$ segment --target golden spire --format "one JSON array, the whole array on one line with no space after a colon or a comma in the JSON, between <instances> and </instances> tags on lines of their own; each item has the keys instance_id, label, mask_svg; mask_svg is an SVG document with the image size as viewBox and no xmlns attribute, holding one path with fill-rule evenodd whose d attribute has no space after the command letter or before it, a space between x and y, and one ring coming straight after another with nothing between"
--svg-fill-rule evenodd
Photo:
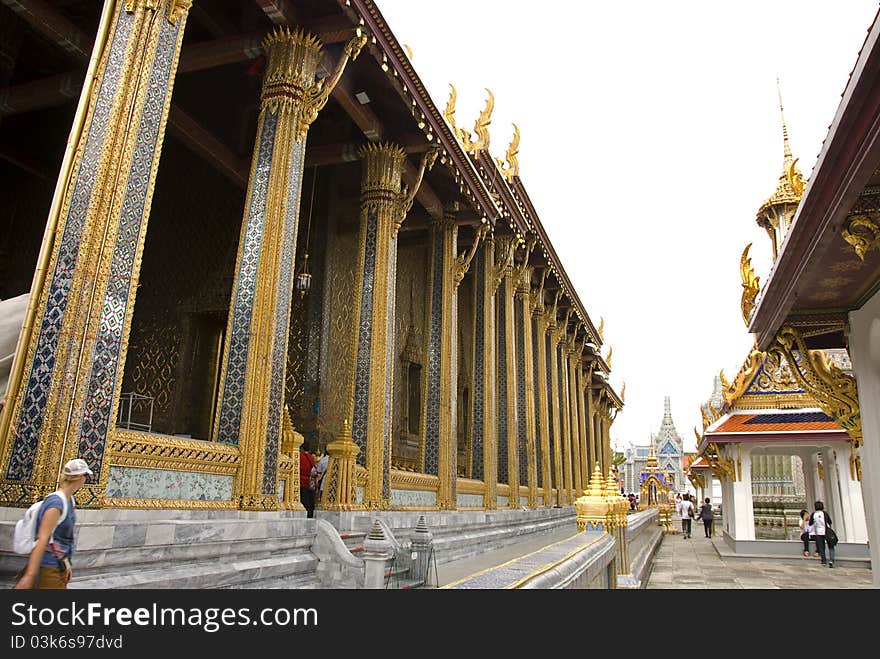
<instances>
[{"instance_id":1,"label":"golden spire","mask_svg":"<svg viewBox=\"0 0 880 659\"><path fill-rule=\"evenodd\" d=\"M792 159L792 153L790 147L787 127L784 116L783 104L782 100L780 82L779 78L777 76L777 88L782 127L784 146L784 157L786 161Z\"/></svg>"}]
</instances>

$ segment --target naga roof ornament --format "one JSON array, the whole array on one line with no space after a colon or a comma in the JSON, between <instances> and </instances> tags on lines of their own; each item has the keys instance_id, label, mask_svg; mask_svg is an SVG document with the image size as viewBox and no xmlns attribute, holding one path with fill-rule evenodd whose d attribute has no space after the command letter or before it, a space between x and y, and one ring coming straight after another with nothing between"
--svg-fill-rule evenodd
<instances>
[{"instance_id":1,"label":"naga roof ornament","mask_svg":"<svg viewBox=\"0 0 880 659\"><path fill-rule=\"evenodd\" d=\"M519 148L520 136L520 131L517 125L513 124L514 130L514 134L505 156L505 162L500 159L496 159L502 173L506 180L510 183L514 176L519 176L519 168L517 156Z\"/></svg>"},{"instance_id":2,"label":"naga roof ornament","mask_svg":"<svg viewBox=\"0 0 880 659\"><path fill-rule=\"evenodd\" d=\"M454 133L465 151L472 154L480 150L488 150L490 138L488 128L491 122L491 115L494 108L494 96L490 90L486 89L488 96L486 105L476 121L474 129L477 139L473 141L471 132L457 126L454 115L457 98L457 89L450 83L451 92L444 113L445 118L452 128Z\"/></svg>"},{"instance_id":3,"label":"naga roof ornament","mask_svg":"<svg viewBox=\"0 0 880 659\"><path fill-rule=\"evenodd\" d=\"M740 267L743 291L741 301L741 310L744 323L748 328L750 319L756 305L756 301L760 288L760 279L756 275L749 257L749 253L752 243L749 243L742 253Z\"/></svg>"}]
</instances>

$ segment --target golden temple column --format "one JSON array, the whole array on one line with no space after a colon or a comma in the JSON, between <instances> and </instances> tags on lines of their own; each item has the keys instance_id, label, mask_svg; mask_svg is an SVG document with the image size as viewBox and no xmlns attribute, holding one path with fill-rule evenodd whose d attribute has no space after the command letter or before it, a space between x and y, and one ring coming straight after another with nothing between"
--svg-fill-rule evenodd
<instances>
[{"instance_id":1,"label":"golden temple column","mask_svg":"<svg viewBox=\"0 0 880 659\"><path fill-rule=\"evenodd\" d=\"M535 372L534 378L536 418L536 440L538 448L537 454L539 485L544 506L552 506L552 460L548 403L548 392L551 379L547 360L548 336L548 316L544 303L543 281L548 272L546 268L542 274L541 286L533 294L533 334L535 350L534 366Z\"/></svg>"},{"instance_id":2,"label":"golden temple column","mask_svg":"<svg viewBox=\"0 0 880 659\"><path fill-rule=\"evenodd\" d=\"M232 488L241 509L268 510L277 508L276 479L285 376L296 239L307 132L342 73L348 59L356 57L365 42L365 37L356 37L348 44L331 80L316 81L316 71L322 57L321 42L305 32L280 28L267 37L262 44L267 55L257 132L238 251L224 351L215 431L217 442L239 445L243 463Z\"/></svg>"},{"instance_id":3,"label":"golden temple column","mask_svg":"<svg viewBox=\"0 0 880 659\"><path fill-rule=\"evenodd\" d=\"M390 472L393 395L395 297L398 232L411 206L426 170L433 165L438 152L429 150L423 157L416 184L410 192L404 192L401 180L406 153L401 147L391 144L369 144L361 150L363 165L361 193L360 250L358 260L356 297L359 305L353 347L355 369L351 400L352 438L360 450L358 460L366 467L368 474L362 505L371 509L388 509L391 499Z\"/></svg>"},{"instance_id":4,"label":"golden temple column","mask_svg":"<svg viewBox=\"0 0 880 659\"><path fill-rule=\"evenodd\" d=\"M533 268L526 266L520 267L515 303L516 364L517 398L517 458L519 465L519 483L528 485L527 501L530 508L537 508L537 466L535 434L534 363L531 309L531 279Z\"/></svg>"},{"instance_id":5,"label":"golden temple column","mask_svg":"<svg viewBox=\"0 0 880 659\"><path fill-rule=\"evenodd\" d=\"M556 344L556 349L558 365L559 393L558 403L561 422L560 435L562 449L561 455L563 470L561 483L565 493L565 503L573 503L573 476L571 430L570 401L567 350L568 338L566 329L571 312L570 308L566 313L565 321L561 322L557 331Z\"/></svg>"},{"instance_id":6,"label":"golden temple column","mask_svg":"<svg viewBox=\"0 0 880 659\"><path fill-rule=\"evenodd\" d=\"M516 290L516 280L513 257L517 242L516 238L511 236L497 238L499 268L497 274L500 278L497 293L497 379L498 401L497 409L498 419L498 482L508 484L510 490L508 498L507 507L515 509L519 507L519 481L517 453L517 387L515 361L514 297Z\"/></svg>"},{"instance_id":7,"label":"golden temple column","mask_svg":"<svg viewBox=\"0 0 880 659\"><path fill-rule=\"evenodd\" d=\"M563 493L563 473L560 408L560 384L558 354L556 338L558 324L556 316L557 306L561 291L557 290L553 305L548 311L545 338L545 347L548 364L548 406L551 462L551 484L556 490L556 505L560 506L567 502Z\"/></svg>"},{"instance_id":8,"label":"golden temple column","mask_svg":"<svg viewBox=\"0 0 880 659\"><path fill-rule=\"evenodd\" d=\"M579 407L577 401L579 397L576 373L578 366L577 362L579 353L575 338L572 336L568 344L566 354L568 362L568 376L569 406L572 452L572 485L573 491L572 496L576 498L584 489L582 481L581 458L581 439L579 415Z\"/></svg>"},{"instance_id":9,"label":"golden temple column","mask_svg":"<svg viewBox=\"0 0 880 659\"><path fill-rule=\"evenodd\" d=\"M468 269L484 232L482 227L468 255L457 256L457 226L455 220L457 206L445 209L441 219L431 221L430 261L429 276L430 288L425 407L424 405L425 435L423 446L424 473L439 476L437 504L440 509L456 509L457 447L457 378L458 374L457 321L457 289Z\"/></svg>"},{"instance_id":10,"label":"golden temple column","mask_svg":"<svg viewBox=\"0 0 880 659\"><path fill-rule=\"evenodd\" d=\"M593 400L591 383L592 377L592 365L583 381L582 395L585 405L585 425L586 447L586 457L587 465L595 464L597 461L597 455L595 449L595 412Z\"/></svg>"},{"instance_id":11,"label":"golden temple column","mask_svg":"<svg viewBox=\"0 0 880 659\"><path fill-rule=\"evenodd\" d=\"M6 469L0 489L0 503L27 504L56 489L62 464L73 457L85 458L95 474L78 494L78 506L100 506L110 466L104 457L116 414L148 219L180 49L190 2L185 0L107 0L104 5L88 71L55 190L7 393L8 404L0 418L0 454Z\"/></svg>"},{"instance_id":12,"label":"golden temple column","mask_svg":"<svg viewBox=\"0 0 880 659\"><path fill-rule=\"evenodd\" d=\"M585 402L584 397L584 380L583 367L581 361L582 351L575 355L576 361L575 371L576 387L576 395L578 412L579 430L580 462L582 479L580 493L585 487L589 472L588 448L589 444L589 438L587 430Z\"/></svg>"},{"instance_id":13,"label":"golden temple column","mask_svg":"<svg viewBox=\"0 0 880 659\"><path fill-rule=\"evenodd\" d=\"M456 469L456 416L455 411L457 386L456 331L457 323L456 296L453 278L453 265L457 250L457 228L453 214L446 210L441 218L432 218L430 225L429 280L427 350L426 387L423 407L424 437L422 444L422 457L423 473L439 476L437 504L440 509L454 509L456 505L455 483Z\"/></svg>"},{"instance_id":14,"label":"golden temple column","mask_svg":"<svg viewBox=\"0 0 880 659\"><path fill-rule=\"evenodd\" d=\"M495 271L495 242L490 236L479 246L474 264L474 278L475 300L474 310L473 411L473 454L472 477L485 483L485 490L483 504L486 509L497 509L497 473L496 388Z\"/></svg>"}]
</instances>

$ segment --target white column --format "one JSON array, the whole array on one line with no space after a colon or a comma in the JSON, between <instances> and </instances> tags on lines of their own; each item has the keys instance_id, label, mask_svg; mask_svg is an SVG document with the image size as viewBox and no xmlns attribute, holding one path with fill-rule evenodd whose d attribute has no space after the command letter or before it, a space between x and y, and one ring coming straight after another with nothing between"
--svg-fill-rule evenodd
<instances>
[{"instance_id":1,"label":"white column","mask_svg":"<svg viewBox=\"0 0 880 659\"><path fill-rule=\"evenodd\" d=\"M732 498L735 502L734 519L732 520L734 529L734 539L739 540L755 540L755 531L751 476L751 458L747 449L743 449L741 457L741 467L738 480L732 482Z\"/></svg>"},{"instance_id":2,"label":"white column","mask_svg":"<svg viewBox=\"0 0 880 659\"><path fill-rule=\"evenodd\" d=\"M802 452L800 455L802 463L805 490L806 506L807 510L812 510L813 503L817 498L817 482L818 478L815 453L810 452Z\"/></svg>"},{"instance_id":3,"label":"white column","mask_svg":"<svg viewBox=\"0 0 880 659\"><path fill-rule=\"evenodd\" d=\"M837 463L833 449L829 448L824 448L822 452L824 483L824 499L825 509L829 512L836 527L836 531L842 539L846 535L845 521L840 500L840 493L837 480Z\"/></svg>"},{"instance_id":4,"label":"white column","mask_svg":"<svg viewBox=\"0 0 880 659\"><path fill-rule=\"evenodd\" d=\"M722 514L724 522L724 528L730 537L735 537L735 531L734 522L736 509L731 480L726 476L721 480L722 490Z\"/></svg>"},{"instance_id":5,"label":"white column","mask_svg":"<svg viewBox=\"0 0 880 659\"><path fill-rule=\"evenodd\" d=\"M872 571L874 588L880 588L880 553L880 403L880 326L880 295L875 294L861 309L850 314L849 348L858 389L863 439L863 444L859 449L862 465L862 478L861 483L872 564L876 568Z\"/></svg>"},{"instance_id":6,"label":"white column","mask_svg":"<svg viewBox=\"0 0 880 659\"><path fill-rule=\"evenodd\" d=\"M852 478L850 465L851 449L850 445L845 444L837 449L837 478L841 495L841 503L844 525L842 534L836 529L841 541L863 543L867 542L868 537L863 504L861 486L857 479Z\"/></svg>"}]
</instances>

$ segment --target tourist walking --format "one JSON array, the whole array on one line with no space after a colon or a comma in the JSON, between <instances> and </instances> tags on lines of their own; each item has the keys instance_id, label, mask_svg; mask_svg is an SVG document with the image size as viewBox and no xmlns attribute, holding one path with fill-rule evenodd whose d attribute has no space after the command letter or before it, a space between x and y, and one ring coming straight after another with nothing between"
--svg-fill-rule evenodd
<instances>
[{"instance_id":1,"label":"tourist walking","mask_svg":"<svg viewBox=\"0 0 880 659\"><path fill-rule=\"evenodd\" d=\"M85 460L77 458L69 461L63 466L58 490L45 498L36 516L35 525L37 529L36 542L29 555L27 564L19 574L14 589L66 589L72 575L71 559L74 552L74 532L76 520L74 494L85 484L87 475L93 474Z\"/></svg>"},{"instance_id":2,"label":"tourist walking","mask_svg":"<svg viewBox=\"0 0 880 659\"><path fill-rule=\"evenodd\" d=\"M826 560L826 541L832 522L831 518L824 509L824 503L821 501L815 501L815 511L811 515L809 520L813 535L820 558L821 564L833 567L834 552L832 547L830 553L830 561Z\"/></svg>"},{"instance_id":3,"label":"tourist walking","mask_svg":"<svg viewBox=\"0 0 880 659\"><path fill-rule=\"evenodd\" d=\"M710 498L706 498L700 509L700 518L703 522L704 526L705 538L711 538L713 529L712 528L714 517Z\"/></svg>"},{"instance_id":4,"label":"tourist walking","mask_svg":"<svg viewBox=\"0 0 880 659\"><path fill-rule=\"evenodd\" d=\"M689 539L691 536L691 526L694 515L694 505L690 500L690 496L688 493L684 493L677 505L677 509L680 515L681 521L682 531L684 539Z\"/></svg>"},{"instance_id":5,"label":"tourist walking","mask_svg":"<svg viewBox=\"0 0 880 659\"><path fill-rule=\"evenodd\" d=\"M304 448L300 450L300 500L307 512L307 517L310 518L314 517L315 501L315 490L313 486L312 471L316 465L316 461L313 455Z\"/></svg>"}]
</instances>

